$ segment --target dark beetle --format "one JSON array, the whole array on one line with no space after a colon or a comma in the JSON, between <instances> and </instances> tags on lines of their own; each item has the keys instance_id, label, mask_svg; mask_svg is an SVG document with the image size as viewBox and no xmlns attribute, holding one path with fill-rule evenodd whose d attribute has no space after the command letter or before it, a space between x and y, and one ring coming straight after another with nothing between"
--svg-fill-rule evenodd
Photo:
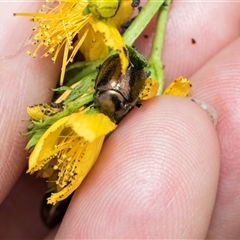
<instances>
[{"instance_id":1,"label":"dark beetle","mask_svg":"<svg viewBox=\"0 0 240 240\"><path fill-rule=\"evenodd\" d=\"M139 97L139 91L143 88L144 80L148 77L148 73L144 71L143 67L138 66L133 64L130 56L130 63L125 75L121 73L121 64L120 59L118 54L109 57L100 67L99 72L97 76L95 84L95 88L96 92L94 96L94 100L96 105L100 110L103 113L108 116L112 119L117 123L135 106L140 106Z\"/></svg>"}]
</instances>

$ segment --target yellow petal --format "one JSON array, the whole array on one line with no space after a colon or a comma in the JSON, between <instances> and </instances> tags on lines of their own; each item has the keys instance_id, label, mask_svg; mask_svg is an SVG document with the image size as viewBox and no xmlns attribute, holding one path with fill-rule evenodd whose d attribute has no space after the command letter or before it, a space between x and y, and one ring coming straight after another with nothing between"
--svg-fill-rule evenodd
<instances>
[{"instance_id":1,"label":"yellow petal","mask_svg":"<svg viewBox=\"0 0 240 240\"><path fill-rule=\"evenodd\" d=\"M116 125L106 116L100 113L94 114L90 114L74 113L69 116L68 121L66 124L66 127L70 127L76 134L84 138L86 141L91 142L95 139L105 135L112 131L116 128Z\"/></svg>"},{"instance_id":2,"label":"yellow petal","mask_svg":"<svg viewBox=\"0 0 240 240\"><path fill-rule=\"evenodd\" d=\"M185 97L188 95L192 87L192 86L191 82L187 79L180 76L169 85L166 89L163 94L166 95L171 95Z\"/></svg>"},{"instance_id":3,"label":"yellow petal","mask_svg":"<svg viewBox=\"0 0 240 240\"><path fill-rule=\"evenodd\" d=\"M148 78L144 80L144 88L140 91L139 98L141 101L144 100L148 100L154 97L155 96L156 96L159 86L159 82L155 80Z\"/></svg>"},{"instance_id":4,"label":"yellow petal","mask_svg":"<svg viewBox=\"0 0 240 240\"><path fill-rule=\"evenodd\" d=\"M132 4L133 0L121 0L120 3L119 9L117 11L116 15L112 18L111 19L117 27L120 27L120 25L127 21L131 16L133 12L133 9Z\"/></svg>"},{"instance_id":5,"label":"yellow petal","mask_svg":"<svg viewBox=\"0 0 240 240\"><path fill-rule=\"evenodd\" d=\"M114 130L116 126L109 118L104 115L99 113L93 114L74 113L69 116L62 118L56 122L43 134L39 140L30 156L29 161L29 167L28 172L32 173L39 170L44 167L45 164L55 157L59 150L59 143L62 137L64 137L63 131L69 131L72 129L78 136L82 137L86 141L91 142L95 139L106 135L110 132Z\"/></svg>"},{"instance_id":6,"label":"yellow petal","mask_svg":"<svg viewBox=\"0 0 240 240\"><path fill-rule=\"evenodd\" d=\"M76 190L88 173L94 164L98 157L101 150L104 139L104 136L103 136L96 139L91 143L87 145L84 156L78 163L75 170L75 175L72 181L65 187L60 191L57 193L52 193L51 197L48 198L48 203L51 204L55 204L60 201L68 197L72 192Z\"/></svg>"},{"instance_id":7,"label":"yellow petal","mask_svg":"<svg viewBox=\"0 0 240 240\"><path fill-rule=\"evenodd\" d=\"M91 25L89 25L88 28L89 28L89 32L86 37L85 40L80 48L80 50L84 56L86 61L93 61L99 59L101 59L107 56L109 52L109 50L108 46L105 45L104 39L101 33L95 33L93 30ZM82 34L83 36L83 31L86 29L84 29L79 32L80 37Z\"/></svg>"},{"instance_id":8,"label":"yellow petal","mask_svg":"<svg viewBox=\"0 0 240 240\"><path fill-rule=\"evenodd\" d=\"M128 55L127 48L126 50L125 44L119 32L113 22L111 22L111 19L106 20L96 21L91 21L91 25L92 25L95 32L99 32L102 34L105 41L105 44L112 49L116 50L118 53L121 60L121 69L123 74L125 73L127 68L129 64Z\"/></svg>"}]
</instances>

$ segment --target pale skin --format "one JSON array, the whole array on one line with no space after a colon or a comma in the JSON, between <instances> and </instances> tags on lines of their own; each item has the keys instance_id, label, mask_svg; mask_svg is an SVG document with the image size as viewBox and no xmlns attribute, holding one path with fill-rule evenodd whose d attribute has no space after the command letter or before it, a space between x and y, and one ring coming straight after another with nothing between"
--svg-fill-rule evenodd
<instances>
[{"instance_id":1,"label":"pale skin","mask_svg":"<svg viewBox=\"0 0 240 240\"><path fill-rule=\"evenodd\" d=\"M0 24L1 28L0 65L1 96L0 105L1 118L0 187L0 239L40 239L46 236L59 239L105 238L212 239L240 239L240 153L239 149L240 131L240 16L239 12L240 2L213 3L184 1L174 1L170 13L163 58L167 83L180 75L190 78L193 85L191 97L203 100L212 105L217 110L219 117L216 129L204 110L188 99L165 96L155 98L145 103L141 109L135 109L120 123L118 129L107 139L97 163L84 182L76 192L60 227L51 232L43 226L39 217L39 205L45 190L45 182L24 174L27 163L27 153L24 149L26 142L18 132L24 132L28 123L21 121L28 118L25 109L27 105L50 101L52 96L50 89L56 85L60 64L53 65L49 59L33 59L24 54L29 48L26 36L30 35L32 26L27 19L12 18L12 13L19 11L37 11L40 2L32 3L5 2L0 4ZM145 53L149 52L148 38L142 36L137 43L140 52ZM150 36L152 31L150 27L145 33ZM197 42L193 45L192 38Z\"/></svg>"}]
</instances>

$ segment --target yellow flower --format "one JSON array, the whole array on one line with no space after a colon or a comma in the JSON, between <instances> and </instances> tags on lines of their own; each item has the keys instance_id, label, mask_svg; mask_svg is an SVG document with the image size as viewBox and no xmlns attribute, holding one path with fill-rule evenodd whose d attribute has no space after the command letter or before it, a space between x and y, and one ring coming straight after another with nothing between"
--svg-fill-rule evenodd
<instances>
[{"instance_id":1,"label":"yellow flower","mask_svg":"<svg viewBox=\"0 0 240 240\"><path fill-rule=\"evenodd\" d=\"M86 61L92 61L106 57L112 48L118 52L121 59L121 66L122 72L124 74L129 64L127 50L125 44L117 28L131 16L133 9L131 5L132 0L123 0L121 1L116 13L112 18L104 18L97 16L90 12L85 13L88 6L88 1L76 0L59 0L51 3L54 7L43 5L43 9L38 13L17 13L16 16L29 16L33 22L37 22L38 24L34 29L33 44L37 46L33 52L28 51L28 54L32 54L36 58L38 50L42 47L44 48L44 52L43 56L47 57L51 54L53 62L55 62L61 49L63 49L63 59L60 83L62 84L65 71L67 64L72 61L79 49L82 52ZM111 5L114 0L109 1L103 0L106 6ZM56 7L56 2L59 4Z\"/></svg>"},{"instance_id":2,"label":"yellow flower","mask_svg":"<svg viewBox=\"0 0 240 240\"><path fill-rule=\"evenodd\" d=\"M89 114L79 113L74 113L69 116L62 118L56 122L42 135L30 156L28 173L34 173L35 171L39 171L49 166L58 172L56 184L59 191L57 193L53 193L49 199L48 197L48 203L54 204L68 197L81 183L97 159L101 149L104 140L107 134L114 130L116 126L108 117L100 113Z\"/></svg>"}]
</instances>

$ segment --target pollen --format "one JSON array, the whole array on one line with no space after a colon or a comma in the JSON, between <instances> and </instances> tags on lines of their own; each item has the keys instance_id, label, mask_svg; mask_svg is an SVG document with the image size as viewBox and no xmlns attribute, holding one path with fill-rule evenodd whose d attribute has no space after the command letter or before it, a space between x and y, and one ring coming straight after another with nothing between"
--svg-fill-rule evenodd
<instances>
[{"instance_id":1,"label":"pollen","mask_svg":"<svg viewBox=\"0 0 240 240\"><path fill-rule=\"evenodd\" d=\"M58 171L58 179L56 180L56 184L61 188L63 188L67 186L70 182L74 180L74 178L77 174L76 170L78 162L83 158L86 150L87 142L82 137L78 137L75 132L71 131L66 135L63 133L69 130L66 130L59 136L60 142L54 146L54 150L52 150L57 152L53 154L55 156L57 161L53 167L53 169ZM73 146L71 147L65 147L67 146Z\"/></svg>"},{"instance_id":2,"label":"pollen","mask_svg":"<svg viewBox=\"0 0 240 240\"><path fill-rule=\"evenodd\" d=\"M126 70L129 63L128 58L123 54L121 49L126 46L118 30L119 26L131 16L133 9L130 0L126 1L119 1L117 0L99 3L101 5L96 7L104 11L104 17L109 8L109 4L112 8L114 14L110 14L107 18L100 18L93 13L84 14L84 9L91 3L88 1L82 1L78 0L74 1L56 0L54 4L50 1L53 4L48 4L43 5L41 10L37 13L16 13L15 16L20 16L31 17L30 21L37 23L33 30L33 42L34 48L32 56L35 57L39 49L42 48L43 52L39 57L51 57L52 61L55 63L61 51L63 52L62 66L61 70L60 85L62 85L67 64L72 62L77 52L80 51L84 56L86 61L93 61L104 58L109 54L112 49L118 51L121 59L122 70L123 74ZM115 7L112 6L113 2Z\"/></svg>"}]
</instances>

